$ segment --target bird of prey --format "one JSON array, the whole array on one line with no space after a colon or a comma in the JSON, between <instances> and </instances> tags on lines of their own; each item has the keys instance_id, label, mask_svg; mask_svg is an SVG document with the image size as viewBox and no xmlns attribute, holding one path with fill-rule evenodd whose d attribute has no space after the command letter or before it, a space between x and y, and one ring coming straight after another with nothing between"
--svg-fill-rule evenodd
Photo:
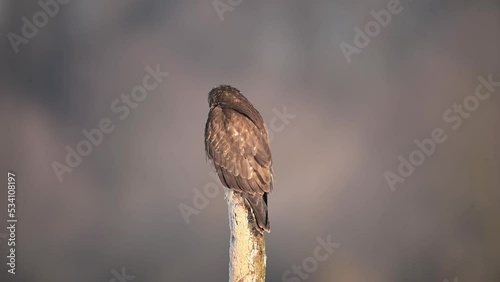
<instances>
[{"instance_id":1,"label":"bird of prey","mask_svg":"<svg viewBox=\"0 0 500 282\"><path fill-rule=\"evenodd\" d=\"M256 229L261 233L265 231L270 232L270 221L268 215L268 194L273 190L273 182L272 159L267 128L260 114L249 101L239 90L228 85L221 85L211 90L208 96L210 109L205 129L205 147L207 158L212 162L223 185L241 194L251 209Z\"/></svg>"}]
</instances>

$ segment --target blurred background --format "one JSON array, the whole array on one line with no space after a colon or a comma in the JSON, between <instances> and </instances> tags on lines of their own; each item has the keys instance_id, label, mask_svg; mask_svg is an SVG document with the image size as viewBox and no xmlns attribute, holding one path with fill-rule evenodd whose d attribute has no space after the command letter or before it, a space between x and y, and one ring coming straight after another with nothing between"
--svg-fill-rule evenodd
<instances>
[{"instance_id":1,"label":"blurred background","mask_svg":"<svg viewBox=\"0 0 500 282\"><path fill-rule=\"evenodd\" d=\"M116 272L134 276L133 281L228 281L229 229L224 191L194 207L195 192L217 183L209 174L213 169L205 160L203 133L208 111L207 94L215 86L228 83L240 89L269 123L274 120L272 147L276 184L270 199L271 234L267 234L267 281L303 281L294 273L284 280L283 274L313 255L319 237L342 245L307 275L306 281L418 281L500 281L500 88L453 131L442 115L475 91L479 76L500 80L500 5L499 1L431 0L417 1L401 0L402 12L392 15L391 21L348 63L339 45L343 42L354 46L355 26L363 29L373 18L370 12L386 9L390 0L362 1L175 1L153 0L131 1L74 1L49 8L54 12L30 39L23 36L23 16L33 23L33 16L44 9L37 1L0 1L0 138L1 174L13 169L17 175L17 263L15 276L7 273L7 229L0 229L0 281L119 281ZM442 128L449 138L392 192L383 174L387 171L397 173L400 155L407 159L416 146L413 139L429 139L434 128ZM82 140L88 140L81 131L95 129L108 117L115 128L75 167L63 173L60 182L53 168L54 162L66 165L67 146L75 150ZM123 106L121 95L129 95L134 87L141 85L149 66L170 74L123 118L111 108L116 99ZM0 221L7 226L7 184L1 184ZM193 207L194 213L184 217L180 207ZM43 14L36 21L44 23Z\"/></svg>"}]
</instances>

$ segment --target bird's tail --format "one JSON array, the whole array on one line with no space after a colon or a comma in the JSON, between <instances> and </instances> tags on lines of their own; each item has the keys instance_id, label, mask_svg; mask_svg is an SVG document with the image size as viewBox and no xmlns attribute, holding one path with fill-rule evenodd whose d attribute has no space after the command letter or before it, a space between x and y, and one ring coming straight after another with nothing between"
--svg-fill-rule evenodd
<instances>
[{"instance_id":1,"label":"bird's tail","mask_svg":"<svg viewBox=\"0 0 500 282\"><path fill-rule=\"evenodd\" d=\"M267 201L268 193L264 193L262 196L255 192L254 196L248 194L242 193L244 198L245 198L252 210L256 223L256 227L262 234L264 230L265 231L270 232L270 221L268 215L268 210Z\"/></svg>"}]
</instances>

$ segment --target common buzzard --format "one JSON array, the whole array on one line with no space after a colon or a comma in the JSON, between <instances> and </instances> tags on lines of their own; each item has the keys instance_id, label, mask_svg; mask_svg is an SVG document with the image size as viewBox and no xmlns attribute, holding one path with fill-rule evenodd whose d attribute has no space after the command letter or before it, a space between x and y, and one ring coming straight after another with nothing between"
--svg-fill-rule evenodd
<instances>
[{"instance_id":1,"label":"common buzzard","mask_svg":"<svg viewBox=\"0 0 500 282\"><path fill-rule=\"evenodd\" d=\"M211 90L208 96L210 109L205 129L205 148L207 157L211 160L218 174L220 180L224 186L240 193L246 201L252 211L256 229L261 232L265 231L270 232L270 221L268 215L268 194L273 190L273 182L272 159L267 128L261 115L239 90L228 85L221 85Z\"/></svg>"}]
</instances>

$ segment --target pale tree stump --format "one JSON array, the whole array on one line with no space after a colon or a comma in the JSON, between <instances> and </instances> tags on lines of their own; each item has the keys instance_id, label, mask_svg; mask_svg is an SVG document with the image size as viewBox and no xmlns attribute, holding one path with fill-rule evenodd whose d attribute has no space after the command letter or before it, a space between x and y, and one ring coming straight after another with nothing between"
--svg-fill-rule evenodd
<instances>
[{"instance_id":1,"label":"pale tree stump","mask_svg":"<svg viewBox=\"0 0 500 282\"><path fill-rule=\"evenodd\" d=\"M225 195L228 205L228 210L230 230L229 269L229 282L264 282L266 271L265 235L254 229L254 220L250 210L245 203L245 201L238 192L226 188Z\"/></svg>"}]
</instances>

